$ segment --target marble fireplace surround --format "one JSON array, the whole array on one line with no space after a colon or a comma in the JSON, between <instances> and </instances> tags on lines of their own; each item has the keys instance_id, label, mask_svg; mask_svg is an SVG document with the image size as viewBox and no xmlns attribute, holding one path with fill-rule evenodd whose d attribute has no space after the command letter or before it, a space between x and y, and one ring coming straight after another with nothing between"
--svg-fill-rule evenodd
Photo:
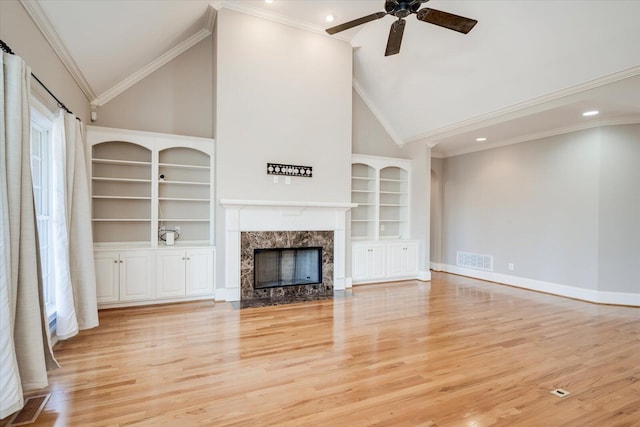
<instances>
[{"instance_id":1,"label":"marble fireplace surround","mask_svg":"<svg viewBox=\"0 0 640 427\"><path fill-rule=\"evenodd\" d=\"M247 306L267 305L310 300L333 298L333 261L334 233L330 231L242 231L241 236L241 302ZM303 248L306 247L322 247L322 282L314 284L305 284L273 287L260 289L254 289L254 273L255 269L254 250L259 249L284 248Z\"/></svg>"},{"instance_id":2,"label":"marble fireplace surround","mask_svg":"<svg viewBox=\"0 0 640 427\"><path fill-rule=\"evenodd\" d=\"M346 251L346 213L356 204L337 202L312 202L221 199L220 204L225 208L225 289L216 288L216 299L230 301L241 301L241 233L246 232L275 231L279 232L294 231L333 231L333 290L344 290L347 285L345 281Z\"/></svg>"}]
</instances>

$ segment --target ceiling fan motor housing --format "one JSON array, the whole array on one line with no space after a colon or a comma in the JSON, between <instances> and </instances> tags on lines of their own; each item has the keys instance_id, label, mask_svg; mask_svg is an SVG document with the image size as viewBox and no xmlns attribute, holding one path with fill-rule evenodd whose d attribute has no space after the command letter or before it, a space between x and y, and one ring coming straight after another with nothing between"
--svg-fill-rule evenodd
<instances>
[{"instance_id":1,"label":"ceiling fan motor housing","mask_svg":"<svg viewBox=\"0 0 640 427\"><path fill-rule=\"evenodd\" d=\"M402 0L385 0L385 11L390 14L398 18L404 18L413 13L416 13L420 7L422 3L420 0L401 1Z\"/></svg>"}]
</instances>

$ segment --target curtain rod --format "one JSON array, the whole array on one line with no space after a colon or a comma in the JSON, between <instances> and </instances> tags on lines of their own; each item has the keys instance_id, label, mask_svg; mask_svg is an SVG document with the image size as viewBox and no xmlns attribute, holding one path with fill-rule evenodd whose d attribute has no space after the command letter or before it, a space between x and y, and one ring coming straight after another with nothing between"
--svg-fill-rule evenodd
<instances>
[{"instance_id":1,"label":"curtain rod","mask_svg":"<svg viewBox=\"0 0 640 427\"><path fill-rule=\"evenodd\" d=\"M57 103L57 106L65 111L70 114L74 114L65 106L65 104L60 101L47 87L33 72L31 75L46 91ZM0 48L5 52L12 55L16 55L11 49L4 41L0 39Z\"/></svg>"}]
</instances>

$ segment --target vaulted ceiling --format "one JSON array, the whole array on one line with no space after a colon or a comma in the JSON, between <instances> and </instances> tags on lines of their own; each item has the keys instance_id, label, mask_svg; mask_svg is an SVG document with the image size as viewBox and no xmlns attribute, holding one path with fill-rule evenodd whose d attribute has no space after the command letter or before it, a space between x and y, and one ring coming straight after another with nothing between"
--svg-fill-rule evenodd
<instances>
[{"instance_id":1,"label":"vaulted ceiling","mask_svg":"<svg viewBox=\"0 0 640 427\"><path fill-rule=\"evenodd\" d=\"M21 0L45 34L94 105L102 105L211 33L216 10L225 7L344 40L354 46L354 87L394 140L399 144L417 141L432 145L435 155L451 155L478 149L477 137L488 138L483 147L501 145L552 134L607 124L640 123L640 0L555 0L432 0L422 6L453 13L478 20L476 27L466 35L419 21L413 16L408 17L400 54L385 57L384 52L393 16L388 16L331 36L326 35L324 28L384 10L383 0L251 0L94 0L81 2L73 0ZM592 109L600 110L600 115L586 119L580 113ZM329 13L336 17L330 25L324 19Z\"/></svg>"}]
</instances>

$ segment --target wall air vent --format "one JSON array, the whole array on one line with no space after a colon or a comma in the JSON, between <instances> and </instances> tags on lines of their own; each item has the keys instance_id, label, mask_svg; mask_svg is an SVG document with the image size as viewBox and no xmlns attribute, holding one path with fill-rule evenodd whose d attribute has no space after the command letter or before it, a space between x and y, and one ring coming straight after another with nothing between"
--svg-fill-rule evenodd
<instances>
[{"instance_id":1,"label":"wall air vent","mask_svg":"<svg viewBox=\"0 0 640 427\"><path fill-rule=\"evenodd\" d=\"M475 269L487 271L493 271L493 257L490 255L477 254L468 252L457 251L457 256L456 265L462 267Z\"/></svg>"}]
</instances>

